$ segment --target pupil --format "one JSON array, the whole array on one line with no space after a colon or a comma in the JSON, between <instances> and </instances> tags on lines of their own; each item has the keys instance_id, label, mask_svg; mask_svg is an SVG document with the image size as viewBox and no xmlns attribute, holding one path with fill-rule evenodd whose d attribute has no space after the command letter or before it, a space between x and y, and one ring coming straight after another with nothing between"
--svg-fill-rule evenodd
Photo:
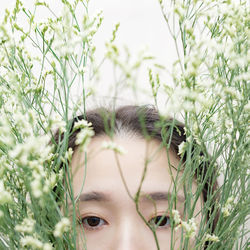
<instances>
[{"instance_id":1,"label":"pupil","mask_svg":"<svg viewBox=\"0 0 250 250\"><path fill-rule=\"evenodd\" d=\"M90 217L87 219L88 225L93 227L98 226L100 222L100 218L96 217Z\"/></svg>"},{"instance_id":2,"label":"pupil","mask_svg":"<svg viewBox=\"0 0 250 250\"><path fill-rule=\"evenodd\" d=\"M155 219L155 224L158 224L161 219L161 221L159 225L160 226L165 226L167 224L168 220L168 219L165 215L163 219L162 220L162 216L157 216Z\"/></svg>"}]
</instances>

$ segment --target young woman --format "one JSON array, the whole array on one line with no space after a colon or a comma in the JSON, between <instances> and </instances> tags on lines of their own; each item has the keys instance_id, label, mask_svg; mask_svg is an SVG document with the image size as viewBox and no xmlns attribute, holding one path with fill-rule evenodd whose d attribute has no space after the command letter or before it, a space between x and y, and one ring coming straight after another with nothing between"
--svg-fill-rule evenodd
<instances>
[{"instance_id":1,"label":"young woman","mask_svg":"<svg viewBox=\"0 0 250 250\"><path fill-rule=\"evenodd\" d=\"M203 152L198 153L203 160L199 163L199 167L191 166L188 173L185 164L188 154L179 154L179 147L186 139L183 126L175 120L162 120L154 107L148 106L124 106L112 112L102 108L87 112L86 116L78 116L73 121L68 147L73 149L73 155L70 167L72 188L74 196L69 199L69 209L73 209L72 200L76 204L75 209L78 222L78 249L100 250L104 249L125 250L141 249L145 250L160 249L178 249L185 247L191 250L198 238L197 228L203 225L209 228L212 233L215 222L210 220L210 215L215 213L213 203L207 211L207 194L216 191L216 181L211 176L211 170L208 177L209 164ZM85 153L77 144L77 136L81 129L74 130L75 124L83 119L90 123L94 133ZM195 146L191 147L190 156L195 151Z\"/></svg>"}]
</instances>

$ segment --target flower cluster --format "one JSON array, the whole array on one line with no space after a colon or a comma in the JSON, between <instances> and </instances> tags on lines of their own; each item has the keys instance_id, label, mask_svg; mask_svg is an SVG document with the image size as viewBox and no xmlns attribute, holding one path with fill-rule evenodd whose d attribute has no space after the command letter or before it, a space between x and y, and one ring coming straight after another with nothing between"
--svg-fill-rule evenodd
<instances>
[{"instance_id":1,"label":"flower cluster","mask_svg":"<svg viewBox=\"0 0 250 250\"><path fill-rule=\"evenodd\" d=\"M181 222L181 218L178 210L173 209L172 212L173 220L175 225L179 225Z\"/></svg>"},{"instance_id":2,"label":"flower cluster","mask_svg":"<svg viewBox=\"0 0 250 250\"><path fill-rule=\"evenodd\" d=\"M188 222L183 221L181 222L181 226L182 226L186 233L186 237L191 238L195 237L197 229L197 225L194 218L192 218L188 220Z\"/></svg>"},{"instance_id":3,"label":"flower cluster","mask_svg":"<svg viewBox=\"0 0 250 250\"><path fill-rule=\"evenodd\" d=\"M59 169L62 163L67 164L65 158L70 162L74 150L58 150L59 146L66 145L66 136L72 114L81 110L85 105L85 99L82 95L85 91L85 75L94 61L92 55L95 49L91 41L103 21L102 11L91 17L87 10L88 0L72 1L57 1L62 8L62 12L58 11L54 12L49 1L34 1L34 10L29 10L21 0L17 0L13 9L6 10L3 21L0 25L0 140L0 213L1 220L0 237L0 247L12 248L13 244L19 249L24 248L50 250L55 242L47 242L48 240L53 241L53 237L57 237L58 248L62 248L63 240L60 235L69 228L69 224L65 218L59 224L55 225L60 215L57 201L59 196L53 191L56 185L59 194L61 191L64 174L63 169ZM85 150L94 133L90 125L79 122L74 129L81 129L75 141ZM36 13L42 8L50 13L55 13L40 20ZM72 92L73 86L81 97L75 105ZM83 15L78 19L75 15L75 10L83 8ZM57 145L54 140L57 130L60 138ZM88 66L87 61L91 58Z\"/></svg>"},{"instance_id":4,"label":"flower cluster","mask_svg":"<svg viewBox=\"0 0 250 250\"><path fill-rule=\"evenodd\" d=\"M103 149L107 149L112 150L117 153L122 155L126 153L126 150L121 146L116 144L115 142L111 141L104 141L102 144L101 148Z\"/></svg>"},{"instance_id":5,"label":"flower cluster","mask_svg":"<svg viewBox=\"0 0 250 250\"><path fill-rule=\"evenodd\" d=\"M76 122L75 122L73 130L75 131L76 130L85 128L93 126L92 125L92 123L87 121L87 120L82 119L80 120Z\"/></svg>"},{"instance_id":6,"label":"flower cluster","mask_svg":"<svg viewBox=\"0 0 250 250\"><path fill-rule=\"evenodd\" d=\"M232 209L233 209L234 197L233 198L232 196L228 198L225 204L222 208L222 212L224 217L228 217L231 213Z\"/></svg>"},{"instance_id":7,"label":"flower cluster","mask_svg":"<svg viewBox=\"0 0 250 250\"><path fill-rule=\"evenodd\" d=\"M51 244L49 243L44 243L38 239L32 236L26 236L22 238L21 239L21 243L22 247L31 247L33 249L48 250L52 250L53 248Z\"/></svg>"},{"instance_id":8,"label":"flower cluster","mask_svg":"<svg viewBox=\"0 0 250 250\"><path fill-rule=\"evenodd\" d=\"M15 230L19 232L26 233L32 234L30 233L32 233L34 229L35 221L31 218L25 218L22 222L22 223L15 226Z\"/></svg>"},{"instance_id":9,"label":"flower cluster","mask_svg":"<svg viewBox=\"0 0 250 250\"><path fill-rule=\"evenodd\" d=\"M87 150L87 146L88 146L91 140L91 136L92 137L94 136L94 132L92 127L87 126L87 127L82 128L78 134L77 134L75 143L77 144L75 145L79 145L79 149L82 151L86 151Z\"/></svg>"},{"instance_id":10,"label":"flower cluster","mask_svg":"<svg viewBox=\"0 0 250 250\"><path fill-rule=\"evenodd\" d=\"M65 218L60 219L62 220L58 222L55 227L54 233L53 233L55 237L60 237L64 234L63 233L68 231L70 227L71 223L70 223L69 219L64 217Z\"/></svg>"},{"instance_id":11,"label":"flower cluster","mask_svg":"<svg viewBox=\"0 0 250 250\"><path fill-rule=\"evenodd\" d=\"M7 191L6 190L4 187L4 183L0 180L0 205L3 205L11 202L12 201L12 197L11 194Z\"/></svg>"},{"instance_id":12,"label":"flower cluster","mask_svg":"<svg viewBox=\"0 0 250 250\"><path fill-rule=\"evenodd\" d=\"M186 233L186 237L189 238L194 238L196 236L197 230L197 224L194 218L189 219L187 222L182 220L181 218L178 210L173 209L172 212L172 216L174 223L175 227L175 231L176 231L181 227L183 228Z\"/></svg>"},{"instance_id":13,"label":"flower cluster","mask_svg":"<svg viewBox=\"0 0 250 250\"><path fill-rule=\"evenodd\" d=\"M218 242L219 240L218 236L217 236L213 234L212 235L207 233L206 232L204 239L204 241Z\"/></svg>"}]
</instances>

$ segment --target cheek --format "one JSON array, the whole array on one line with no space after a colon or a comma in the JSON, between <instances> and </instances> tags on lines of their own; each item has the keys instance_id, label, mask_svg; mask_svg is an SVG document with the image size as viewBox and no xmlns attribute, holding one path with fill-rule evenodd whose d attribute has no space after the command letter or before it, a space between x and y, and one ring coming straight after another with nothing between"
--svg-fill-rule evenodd
<instances>
[{"instance_id":1,"label":"cheek","mask_svg":"<svg viewBox=\"0 0 250 250\"><path fill-rule=\"evenodd\" d=\"M157 233L157 237L160 247L161 250L170 250L171 248L171 230L170 228L168 233L159 231ZM177 232L174 231L173 240L173 248L171 249L179 249L181 240L181 233Z\"/></svg>"},{"instance_id":2,"label":"cheek","mask_svg":"<svg viewBox=\"0 0 250 250\"><path fill-rule=\"evenodd\" d=\"M113 237L112 232L90 232L84 232L82 228L78 227L77 246L77 250L87 249L94 250L101 250L110 249L109 246L109 239L112 239L113 241Z\"/></svg>"}]
</instances>

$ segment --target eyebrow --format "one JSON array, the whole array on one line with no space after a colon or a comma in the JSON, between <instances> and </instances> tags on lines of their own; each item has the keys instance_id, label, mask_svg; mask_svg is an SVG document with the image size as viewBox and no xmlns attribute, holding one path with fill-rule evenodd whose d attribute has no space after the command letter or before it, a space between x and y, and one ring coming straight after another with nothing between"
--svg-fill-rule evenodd
<instances>
[{"instance_id":1,"label":"eyebrow","mask_svg":"<svg viewBox=\"0 0 250 250\"><path fill-rule=\"evenodd\" d=\"M93 192L84 193L79 196L78 201L83 202L91 202L89 201L96 202L111 202L112 200L109 194L101 192L91 191ZM171 198L172 194L169 192L151 192L149 193L142 193L140 197L140 201L144 202L148 202L165 201L169 201ZM185 200L184 196L178 195L176 197L179 202L184 202ZM78 199L77 198L76 196L74 200Z\"/></svg>"},{"instance_id":2,"label":"eyebrow","mask_svg":"<svg viewBox=\"0 0 250 250\"><path fill-rule=\"evenodd\" d=\"M171 200L171 197L173 194L169 192L153 192L151 193L141 193L143 194L139 197L141 197L142 201L167 201ZM177 200L181 202L184 202L185 200L184 196L178 195L176 195Z\"/></svg>"}]
</instances>

